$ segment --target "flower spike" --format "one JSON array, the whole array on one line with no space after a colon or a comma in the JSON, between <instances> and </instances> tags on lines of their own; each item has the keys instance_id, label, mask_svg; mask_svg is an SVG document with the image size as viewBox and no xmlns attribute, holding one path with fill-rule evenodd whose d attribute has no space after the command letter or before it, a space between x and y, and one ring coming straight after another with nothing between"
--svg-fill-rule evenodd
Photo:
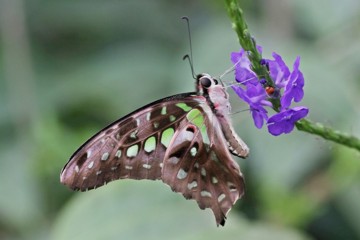
<instances>
[{"instance_id":1,"label":"flower spike","mask_svg":"<svg viewBox=\"0 0 360 240\"><path fill-rule=\"evenodd\" d=\"M290 108L292 101L296 102L300 102L304 95L303 86L304 88L304 78L302 73L299 69L300 63L300 57L297 57L294 63L292 73L289 69L280 55L274 52L272 55L274 59L261 59L260 64L266 66L273 81L276 86L269 86L265 79L259 79L256 74L252 69L251 61L249 60L247 52L242 49L240 51L231 53L231 59L235 65L235 80L242 84L232 87L236 94L249 105L253 120L256 127L260 129L266 123L268 130L272 135L277 136L284 133L290 133L294 128L295 123L306 116L310 110L305 106ZM269 117L268 112L265 107L273 108L277 113ZM275 108L271 100L277 100L280 104L280 108ZM261 54L262 47L256 46Z\"/></svg>"}]
</instances>

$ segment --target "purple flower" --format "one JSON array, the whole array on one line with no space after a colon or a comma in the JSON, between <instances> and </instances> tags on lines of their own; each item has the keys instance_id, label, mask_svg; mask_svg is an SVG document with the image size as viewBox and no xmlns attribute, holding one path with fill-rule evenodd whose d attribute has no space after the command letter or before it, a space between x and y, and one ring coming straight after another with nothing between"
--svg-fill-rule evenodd
<instances>
[{"instance_id":1,"label":"purple flower","mask_svg":"<svg viewBox=\"0 0 360 240\"><path fill-rule=\"evenodd\" d=\"M276 86L277 87L281 89L282 88L285 86L290 74L290 72L284 61L282 60L281 56L277 54L274 52L272 55L274 59L275 60L268 60L269 66L270 77L272 78Z\"/></svg>"},{"instance_id":2,"label":"purple flower","mask_svg":"<svg viewBox=\"0 0 360 240\"><path fill-rule=\"evenodd\" d=\"M254 85L252 84L247 85L247 89L245 91L242 87L238 86L232 86L232 87L239 97L249 104L251 113L256 127L260 129L263 125L265 119L265 122L268 118L266 109L262 106L272 106L272 104L268 101L266 99L267 96L265 91L261 84L258 83Z\"/></svg>"},{"instance_id":3,"label":"purple flower","mask_svg":"<svg viewBox=\"0 0 360 240\"><path fill-rule=\"evenodd\" d=\"M281 99L281 105L283 109L287 108L291 105L291 101L294 99L295 103L301 101L304 95L303 86L304 88L304 78L302 73L299 69L300 61L300 57L297 57L297 58L294 63L293 71L290 76L289 81L287 82L283 96Z\"/></svg>"},{"instance_id":4,"label":"purple flower","mask_svg":"<svg viewBox=\"0 0 360 240\"><path fill-rule=\"evenodd\" d=\"M251 67L251 63L246 52L245 52L242 48L239 53L235 52L231 53L231 60L235 65L236 63L235 73L235 77L236 81L245 84L249 83L256 84L258 83L257 75L252 71ZM260 53L263 49L259 46L258 45L258 50Z\"/></svg>"},{"instance_id":5,"label":"purple flower","mask_svg":"<svg viewBox=\"0 0 360 240\"><path fill-rule=\"evenodd\" d=\"M268 130L272 135L277 136L283 133L288 134L286 133L290 133L293 129L296 122L301 119L307 116L309 109L305 107L294 107L294 108L286 110L276 114L269 118L267 122Z\"/></svg>"},{"instance_id":6,"label":"purple flower","mask_svg":"<svg viewBox=\"0 0 360 240\"><path fill-rule=\"evenodd\" d=\"M273 59L262 59L260 64L266 66L269 72L270 77L273 79L275 86L269 86L265 79L259 79L251 67L251 63L248 57L248 53L242 49L237 53L235 52L231 53L231 59L235 65L235 75L236 81L242 83L242 86L234 86L232 87L239 97L249 104L250 110L256 127L261 128L266 120L268 129L271 134L276 136L285 133L291 132L294 128L295 122L304 117L308 114L309 109L305 107L298 107L290 108L292 101L297 102L301 101L304 95L303 86L304 88L304 78L302 73L299 69L300 61L300 57L297 57L294 63L292 73L289 69L279 54L273 53ZM280 105L280 112L268 118L268 113L265 107L274 107L270 101L278 101ZM258 49L261 53L261 47L257 46Z\"/></svg>"}]
</instances>

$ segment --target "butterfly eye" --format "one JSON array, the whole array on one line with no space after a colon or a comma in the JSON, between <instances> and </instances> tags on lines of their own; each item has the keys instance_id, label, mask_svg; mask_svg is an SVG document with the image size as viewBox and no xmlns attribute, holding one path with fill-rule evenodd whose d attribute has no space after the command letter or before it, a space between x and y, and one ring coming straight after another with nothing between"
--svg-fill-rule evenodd
<instances>
[{"instance_id":1,"label":"butterfly eye","mask_svg":"<svg viewBox=\"0 0 360 240\"><path fill-rule=\"evenodd\" d=\"M218 80L214 79L215 86L216 85L218 84Z\"/></svg>"},{"instance_id":2,"label":"butterfly eye","mask_svg":"<svg viewBox=\"0 0 360 240\"><path fill-rule=\"evenodd\" d=\"M201 85L205 88L209 88L210 87L212 83L210 79L206 77L204 77L200 79Z\"/></svg>"}]
</instances>

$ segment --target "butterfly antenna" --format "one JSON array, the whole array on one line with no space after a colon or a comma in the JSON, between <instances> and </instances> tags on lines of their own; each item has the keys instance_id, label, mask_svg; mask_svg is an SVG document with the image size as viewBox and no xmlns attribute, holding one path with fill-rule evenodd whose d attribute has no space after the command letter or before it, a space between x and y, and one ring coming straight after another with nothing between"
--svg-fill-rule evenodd
<instances>
[{"instance_id":1,"label":"butterfly antenna","mask_svg":"<svg viewBox=\"0 0 360 240\"><path fill-rule=\"evenodd\" d=\"M226 83L228 84L224 86L227 88L232 87L232 86L241 85L246 83L255 79L258 79L258 76L253 76L255 77L251 77L245 80L240 82L234 81L233 81L229 83Z\"/></svg>"},{"instance_id":2,"label":"butterfly antenna","mask_svg":"<svg viewBox=\"0 0 360 240\"><path fill-rule=\"evenodd\" d=\"M238 61L232 66L224 72L224 73L219 76L219 79L221 79L226 75L231 72L235 70L236 66L240 63L241 59Z\"/></svg>"},{"instance_id":3,"label":"butterfly antenna","mask_svg":"<svg viewBox=\"0 0 360 240\"><path fill-rule=\"evenodd\" d=\"M235 112L231 112L230 115L234 115L242 112L250 111L250 110L248 107L247 109L239 110Z\"/></svg>"},{"instance_id":4,"label":"butterfly antenna","mask_svg":"<svg viewBox=\"0 0 360 240\"><path fill-rule=\"evenodd\" d=\"M189 19L187 16L183 16L182 19L186 21L187 25L188 35L189 40L190 54L191 55L187 54L183 57L183 60L188 59L190 66L192 75L195 80L196 78L196 76L194 71L193 62L192 46L190 26Z\"/></svg>"}]
</instances>

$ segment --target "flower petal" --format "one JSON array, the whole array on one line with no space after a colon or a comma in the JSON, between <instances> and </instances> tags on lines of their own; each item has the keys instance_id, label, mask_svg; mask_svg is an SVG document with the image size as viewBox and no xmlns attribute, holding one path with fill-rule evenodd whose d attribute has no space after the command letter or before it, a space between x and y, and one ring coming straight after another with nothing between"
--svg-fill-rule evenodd
<instances>
[{"instance_id":1,"label":"flower petal","mask_svg":"<svg viewBox=\"0 0 360 240\"><path fill-rule=\"evenodd\" d=\"M267 122L268 130L272 135L277 136L283 133L287 134L291 132L294 128L296 122L301 119L308 115L309 109L305 107L294 107L296 108L288 109L276 114L269 118Z\"/></svg>"},{"instance_id":2,"label":"flower petal","mask_svg":"<svg viewBox=\"0 0 360 240\"><path fill-rule=\"evenodd\" d=\"M266 100L266 93L264 89L262 88L261 84L257 83L257 85L255 85L249 84L245 86L246 90L242 87L240 86L232 86L233 89L237 95L249 105L251 114L252 114L253 119L254 123L257 128L261 128L266 120L268 119L267 112L265 108L262 106L268 106L272 104L270 102Z\"/></svg>"},{"instance_id":3,"label":"flower petal","mask_svg":"<svg viewBox=\"0 0 360 240\"><path fill-rule=\"evenodd\" d=\"M297 102L301 101L304 95L303 86L304 88L304 78L302 73L299 69L300 61L300 57L297 57L297 58L294 63L294 68L287 83L285 87L285 89L281 102L282 109L285 109L291 106L291 102L293 99L296 103Z\"/></svg>"},{"instance_id":4,"label":"flower petal","mask_svg":"<svg viewBox=\"0 0 360 240\"><path fill-rule=\"evenodd\" d=\"M269 64L269 69L271 78L274 80L275 84L278 88L282 88L285 86L285 82L287 81L290 74L290 72L284 61L282 60L281 56L274 52L272 53L274 60L268 60Z\"/></svg>"},{"instance_id":5,"label":"flower petal","mask_svg":"<svg viewBox=\"0 0 360 240\"><path fill-rule=\"evenodd\" d=\"M293 111L292 120L293 121L295 122L307 116L309 112L309 109L307 107L301 106L297 106L299 107L295 107L291 109L288 109Z\"/></svg>"},{"instance_id":6,"label":"flower petal","mask_svg":"<svg viewBox=\"0 0 360 240\"><path fill-rule=\"evenodd\" d=\"M262 127L264 123L264 119L266 122L268 118L266 109L258 103L256 104L254 104L250 105L250 111L251 111L255 126L259 129L262 128Z\"/></svg>"},{"instance_id":7,"label":"flower petal","mask_svg":"<svg viewBox=\"0 0 360 240\"><path fill-rule=\"evenodd\" d=\"M253 120L255 125L258 129L261 129L263 125L264 121L264 119L261 113L262 112L257 111L253 110L255 111L251 111L252 113Z\"/></svg>"},{"instance_id":8,"label":"flower petal","mask_svg":"<svg viewBox=\"0 0 360 240\"><path fill-rule=\"evenodd\" d=\"M235 65L236 63L235 70L235 77L236 81L245 84L245 85L249 83L256 84L258 81L257 75L253 72L251 68L251 64L250 60L249 60L246 52L242 49L241 48L240 52L232 52L231 55L231 60Z\"/></svg>"}]
</instances>

